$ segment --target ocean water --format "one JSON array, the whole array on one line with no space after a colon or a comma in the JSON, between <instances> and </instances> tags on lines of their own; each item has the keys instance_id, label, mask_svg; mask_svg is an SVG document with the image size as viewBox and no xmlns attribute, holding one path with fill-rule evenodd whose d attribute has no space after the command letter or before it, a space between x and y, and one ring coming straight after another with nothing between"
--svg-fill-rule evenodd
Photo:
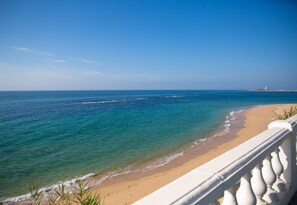
<instances>
[{"instance_id":1,"label":"ocean water","mask_svg":"<svg viewBox=\"0 0 297 205\"><path fill-rule=\"evenodd\" d=\"M43 186L51 185L63 180L67 180L93 173L104 173L114 170L143 163L162 156L168 156L176 150L184 146L208 137L221 125L226 122L226 117L230 112L258 105L282 103L297 103L297 93L234 91L186 91L56 91L0 92L0 198L17 196L28 192L27 185L36 180Z\"/></svg>"}]
</instances>

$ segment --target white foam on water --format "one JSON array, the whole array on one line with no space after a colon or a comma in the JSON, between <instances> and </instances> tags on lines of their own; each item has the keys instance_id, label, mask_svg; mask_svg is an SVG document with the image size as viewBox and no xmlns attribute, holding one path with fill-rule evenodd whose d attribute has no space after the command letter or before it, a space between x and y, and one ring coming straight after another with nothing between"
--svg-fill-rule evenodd
<instances>
[{"instance_id":1,"label":"white foam on water","mask_svg":"<svg viewBox=\"0 0 297 205\"><path fill-rule=\"evenodd\" d=\"M68 188L76 184L77 182L86 180L90 178L91 177L95 176L97 174L91 173L80 177L79 177L63 182L58 182L58 183L51 186L47 186L47 187L40 188L39 192L44 194L48 192L53 191L57 189L63 184L66 187L64 188ZM31 194L29 193L25 194L20 196L7 198L1 201L2 203L7 204L8 204L21 201L30 199L31 198Z\"/></svg>"},{"instance_id":2,"label":"white foam on water","mask_svg":"<svg viewBox=\"0 0 297 205\"><path fill-rule=\"evenodd\" d=\"M246 110L240 110L236 111L231 111L225 118L224 125L222 126L226 128L222 131L215 134L210 138L213 138L219 136L223 136L229 133L230 132L230 128L232 124L236 119L237 115L238 115L245 111Z\"/></svg>"},{"instance_id":3,"label":"white foam on water","mask_svg":"<svg viewBox=\"0 0 297 205\"><path fill-rule=\"evenodd\" d=\"M135 170L135 165L130 165L128 166L114 171L110 171L106 173L98 179L93 180L92 185L95 186L93 185L98 185L111 178L121 175L123 175L134 172L138 172L142 170L136 169Z\"/></svg>"},{"instance_id":4,"label":"white foam on water","mask_svg":"<svg viewBox=\"0 0 297 205\"><path fill-rule=\"evenodd\" d=\"M136 172L145 172L150 171L156 168L161 167L169 163L173 160L183 155L184 153L184 151L180 152L178 152L152 161L139 166L134 165L130 165L124 168L109 172L104 175L98 179L97 178L95 184L98 185L102 183L108 179L118 176Z\"/></svg>"},{"instance_id":5,"label":"white foam on water","mask_svg":"<svg viewBox=\"0 0 297 205\"><path fill-rule=\"evenodd\" d=\"M169 163L173 160L181 156L183 156L184 152L184 151L176 153L170 155L157 160L150 163L146 165L144 170L142 170L143 172L152 170L156 168L161 167Z\"/></svg>"},{"instance_id":6,"label":"white foam on water","mask_svg":"<svg viewBox=\"0 0 297 205\"><path fill-rule=\"evenodd\" d=\"M175 95L171 95L169 96L165 96L165 98L181 98L182 96Z\"/></svg>"},{"instance_id":7,"label":"white foam on water","mask_svg":"<svg viewBox=\"0 0 297 205\"><path fill-rule=\"evenodd\" d=\"M99 104L114 103L126 102L129 100L103 100L101 101L91 101L79 102L76 104L83 104L81 105L88 104Z\"/></svg>"},{"instance_id":8,"label":"white foam on water","mask_svg":"<svg viewBox=\"0 0 297 205\"><path fill-rule=\"evenodd\" d=\"M139 97L135 99L122 99L106 100L99 100L89 101L75 102L74 104L88 105L89 104L103 104L118 103L128 102L139 101L145 100L145 98Z\"/></svg>"}]
</instances>

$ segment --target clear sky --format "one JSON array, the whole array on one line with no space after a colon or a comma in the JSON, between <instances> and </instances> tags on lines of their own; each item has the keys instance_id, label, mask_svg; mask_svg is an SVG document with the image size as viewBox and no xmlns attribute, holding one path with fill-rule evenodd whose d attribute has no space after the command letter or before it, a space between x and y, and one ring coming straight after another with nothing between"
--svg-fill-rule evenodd
<instances>
[{"instance_id":1,"label":"clear sky","mask_svg":"<svg viewBox=\"0 0 297 205\"><path fill-rule=\"evenodd\" d=\"M209 0L118 0L95 1L29 0L0 0L0 90L32 90L131 89L253 89L268 86L274 89L297 89L297 2L293 0L219 0L215 1Z\"/></svg>"}]
</instances>

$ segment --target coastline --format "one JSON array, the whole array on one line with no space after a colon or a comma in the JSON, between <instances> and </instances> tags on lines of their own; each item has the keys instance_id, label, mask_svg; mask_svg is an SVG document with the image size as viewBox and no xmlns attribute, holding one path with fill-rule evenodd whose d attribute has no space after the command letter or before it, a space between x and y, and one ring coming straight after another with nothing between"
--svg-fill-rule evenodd
<instances>
[{"instance_id":1,"label":"coastline","mask_svg":"<svg viewBox=\"0 0 297 205\"><path fill-rule=\"evenodd\" d=\"M244 110L235 111L230 109L228 114L225 117L225 121L223 121L215 128L204 135L204 137L198 139L161 155L138 163L139 164L132 164L101 173L89 173L85 175L80 175L52 184L40 187L39 191L44 193L45 198L62 184L64 184L66 190L71 192L75 191L73 188L78 181L88 181L88 187L95 187L103 185L105 186L111 184L118 183L118 181L129 180L133 180L158 172L171 169L172 165L175 166L183 164L185 161L189 161L193 156L206 151L211 146L215 146L217 141L215 138L221 137L223 134L225 138L226 133L232 133L235 129L229 127L237 123L240 119ZM1 198L0 202L7 204L13 203L18 204L28 204L30 201L30 193L5 198ZM175 162L171 164L173 160Z\"/></svg>"},{"instance_id":2,"label":"coastline","mask_svg":"<svg viewBox=\"0 0 297 205\"><path fill-rule=\"evenodd\" d=\"M297 90L248 90L251 92L297 92Z\"/></svg>"},{"instance_id":3,"label":"coastline","mask_svg":"<svg viewBox=\"0 0 297 205\"><path fill-rule=\"evenodd\" d=\"M244 110L233 111L228 114L224 123L220 125L218 129L208 134L206 139L201 139L190 145L182 148L168 155L158 158L137 166L125 167L120 170L102 175L98 174L89 174L63 183L70 187L79 179L90 181L89 182L91 192L100 192L104 200L106 205L113 204L130 204L140 199L146 195L169 183L190 171L238 145L266 129L269 122L275 120L276 116L283 113L283 110L288 110L291 106L296 104L277 104L273 105L262 105L254 107L249 107ZM28 194L14 197L11 202L18 204L27 204L29 195ZM43 188L41 189L46 192L58 186L56 183L55 185ZM260 120L257 116L261 116Z\"/></svg>"},{"instance_id":4,"label":"coastline","mask_svg":"<svg viewBox=\"0 0 297 205\"><path fill-rule=\"evenodd\" d=\"M119 175L108 179L97 185L93 186L90 190L95 193L100 192L104 200L106 205L113 204L131 204L136 201L165 185L178 178L197 167L207 162L225 152L235 147L267 129L268 124L276 119L277 115L282 114L284 110L288 110L292 106L297 104L274 104L272 105L262 105L250 108L244 111L242 116L243 118L238 121L237 127L233 128L230 132L222 136L216 136L214 140L203 141L199 146L184 152L182 156L176 158L169 163L151 170L145 172L137 171Z\"/></svg>"}]
</instances>

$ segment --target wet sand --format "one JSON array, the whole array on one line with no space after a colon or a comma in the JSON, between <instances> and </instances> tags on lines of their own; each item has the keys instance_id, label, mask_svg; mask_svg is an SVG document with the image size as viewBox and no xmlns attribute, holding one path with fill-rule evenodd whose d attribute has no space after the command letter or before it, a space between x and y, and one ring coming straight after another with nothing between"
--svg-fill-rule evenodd
<instances>
[{"instance_id":1,"label":"wet sand","mask_svg":"<svg viewBox=\"0 0 297 205\"><path fill-rule=\"evenodd\" d=\"M117 176L106 180L102 183L91 188L91 192L100 192L105 201L105 205L123 205L130 204L138 200L161 187L176 179L199 166L207 162L225 152L248 140L263 131L267 129L268 124L276 119L278 114L282 114L284 110L288 110L293 106L297 106L297 104L278 104L276 105L265 105L249 109L242 114L242 119L238 119L235 125L237 125L227 135L215 137L215 139L206 141L202 143L198 146L185 152L183 156L176 159L165 165L152 170L144 172L140 171Z\"/></svg>"}]
</instances>

